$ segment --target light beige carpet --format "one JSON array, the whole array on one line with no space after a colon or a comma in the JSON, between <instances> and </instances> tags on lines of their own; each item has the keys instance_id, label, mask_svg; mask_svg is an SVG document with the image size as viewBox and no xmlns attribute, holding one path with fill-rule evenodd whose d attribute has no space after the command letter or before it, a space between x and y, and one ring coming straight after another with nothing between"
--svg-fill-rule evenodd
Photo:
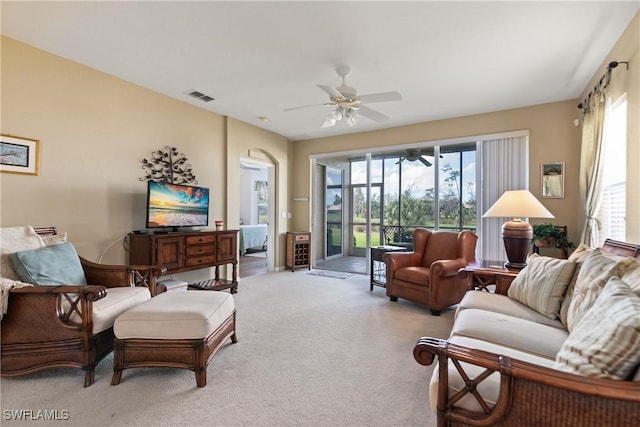
<instances>
[{"instance_id":1,"label":"light beige carpet","mask_svg":"<svg viewBox=\"0 0 640 427\"><path fill-rule=\"evenodd\" d=\"M198 390L192 371L176 369L132 369L124 371L120 385L110 386L113 358L108 356L97 368L95 384L83 389L83 373L77 370L61 369L15 378L3 378L0 383L1 425L122 426L429 426L436 424L428 403L428 382L433 368L420 366L412 357L414 344L420 336L448 337L453 320L453 310L444 311L441 317L431 316L428 309L406 301L390 302L381 287L369 292L368 276L357 275L341 280L309 275L301 271L264 274L242 279L236 296L238 344L226 344L213 359L208 368L208 385ZM6 418L11 410L52 411L68 411L68 420L52 421L15 421Z\"/></svg>"}]
</instances>

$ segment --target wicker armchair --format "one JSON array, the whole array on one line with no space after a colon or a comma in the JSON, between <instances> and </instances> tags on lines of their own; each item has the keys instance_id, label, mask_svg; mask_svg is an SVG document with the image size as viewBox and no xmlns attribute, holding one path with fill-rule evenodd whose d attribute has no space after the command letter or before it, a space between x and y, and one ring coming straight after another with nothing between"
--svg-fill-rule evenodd
<instances>
[{"instance_id":1,"label":"wicker armchair","mask_svg":"<svg viewBox=\"0 0 640 427\"><path fill-rule=\"evenodd\" d=\"M1 318L1 377L17 376L54 368L77 368L85 370L84 387L91 385L94 380L94 368L99 361L112 351L114 337L111 324L94 325L94 310L106 299L110 289L140 286L150 287L151 293L133 292L130 300L126 300L127 291L114 292L113 298L119 293L120 305L126 308L130 301L147 298L155 291L156 278L161 274L161 268L146 266L117 266L96 264L80 257L88 286L30 286L13 288L8 292L7 311ZM55 228L35 229L41 234L55 234ZM115 316L114 310L105 303L104 310Z\"/></svg>"}]
</instances>

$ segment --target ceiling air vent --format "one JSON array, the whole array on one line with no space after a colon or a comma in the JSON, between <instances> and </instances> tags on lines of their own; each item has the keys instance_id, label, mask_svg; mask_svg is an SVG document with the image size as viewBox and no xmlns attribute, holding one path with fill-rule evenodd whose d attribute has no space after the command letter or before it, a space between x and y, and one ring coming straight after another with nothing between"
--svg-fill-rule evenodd
<instances>
[{"instance_id":1,"label":"ceiling air vent","mask_svg":"<svg viewBox=\"0 0 640 427\"><path fill-rule=\"evenodd\" d=\"M186 94L201 101L205 102L209 102L213 100L214 100L214 98L196 90L193 90L186 92Z\"/></svg>"}]
</instances>

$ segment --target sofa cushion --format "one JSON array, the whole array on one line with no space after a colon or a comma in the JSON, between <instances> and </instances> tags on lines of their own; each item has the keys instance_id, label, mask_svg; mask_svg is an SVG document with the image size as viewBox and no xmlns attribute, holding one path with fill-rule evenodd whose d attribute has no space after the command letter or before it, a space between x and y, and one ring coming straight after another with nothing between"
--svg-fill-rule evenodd
<instances>
[{"instance_id":1,"label":"sofa cushion","mask_svg":"<svg viewBox=\"0 0 640 427\"><path fill-rule=\"evenodd\" d=\"M541 256L533 254L527 259L527 266L515 277L508 290L508 296L526 305L552 320L558 318L562 299L566 289L573 275L575 265L574 261Z\"/></svg>"},{"instance_id":2,"label":"sofa cushion","mask_svg":"<svg viewBox=\"0 0 640 427\"><path fill-rule=\"evenodd\" d=\"M93 327L92 332L94 335L107 329L112 327L116 318L121 314L134 307L152 298L148 289L144 287L115 287L113 288L108 288L106 296L93 303ZM74 311L69 319L75 322L81 322L81 318ZM66 311L70 306L69 302L63 299L62 307Z\"/></svg>"},{"instance_id":3,"label":"sofa cushion","mask_svg":"<svg viewBox=\"0 0 640 427\"><path fill-rule=\"evenodd\" d=\"M430 269L426 267L407 267L396 270L394 278L403 281L409 282L420 285L425 286L429 286L430 280Z\"/></svg>"},{"instance_id":4,"label":"sofa cushion","mask_svg":"<svg viewBox=\"0 0 640 427\"><path fill-rule=\"evenodd\" d=\"M17 227L0 227L0 266L1 276L10 280L19 281L21 280L14 270L9 259L9 255L19 251L41 248L44 244L41 238L34 230L32 226L21 226Z\"/></svg>"},{"instance_id":5,"label":"sofa cushion","mask_svg":"<svg viewBox=\"0 0 640 427\"><path fill-rule=\"evenodd\" d=\"M620 277L629 267L633 265L634 258L614 255L601 250L600 248L596 248L587 256L579 272L567 314L567 327L571 332L582 316L594 303L605 285L612 276Z\"/></svg>"},{"instance_id":6,"label":"sofa cushion","mask_svg":"<svg viewBox=\"0 0 640 427\"><path fill-rule=\"evenodd\" d=\"M553 366L553 360L485 341L467 337L455 336L448 340L450 343L494 353L508 356L512 358L550 368ZM499 394L500 386L500 377L498 373L493 373L479 384L476 390L491 407L495 406ZM449 362L448 367L448 383L450 396L464 388L464 383L462 379L453 364ZM430 397L431 407L434 413L436 412L437 397L438 391L438 366L435 365L430 384ZM468 394L456 402L456 406L473 411L482 412L482 409L474 397ZM484 372L485 368L472 365L467 363L460 362L465 371L471 378L475 378Z\"/></svg>"},{"instance_id":7,"label":"sofa cushion","mask_svg":"<svg viewBox=\"0 0 640 427\"><path fill-rule=\"evenodd\" d=\"M529 307L505 295L488 292L472 290L467 292L459 304L456 315L459 312L466 309L473 308L495 312L559 328L565 329L563 325L557 320L551 319L543 315Z\"/></svg>"},{"instance_id":8,"label":"sofa cushion","mask_svg":"<svg viewBox=\"0 0 640 427\"><path fill-rule=\"evenodd\" d=\"M87 285L83 269L78 255L72 243L65 243L57 245L23 251L19 251L13 254L9 255L9 259L16 273L21 281L38 285Z\"/></svg>"},{"instance_id":9,"label":"sofa cushion","mask_svg":"<svg viewBox=\"0 0 640 427\"><path fill-rule=\"evenodd\" d=\"M600 378L623 379L631 379L640 361L640 299L627 284L618 277L612 276L594 303L580 319L558 353L554 368L571 373Z\"/></svg>"},{"instance_id":10,"label":"sofa cushion","mask_svg":"<svg viewBox=\"0 0 640 427\"><path fill-rule=\"evenodd\" d=\"M495 312L476 309L466 309L458 312L452 329L451 336L462 336L482 340L499 345L553 360L569 334L566 330Z\"/></svg>"}]
</instances>

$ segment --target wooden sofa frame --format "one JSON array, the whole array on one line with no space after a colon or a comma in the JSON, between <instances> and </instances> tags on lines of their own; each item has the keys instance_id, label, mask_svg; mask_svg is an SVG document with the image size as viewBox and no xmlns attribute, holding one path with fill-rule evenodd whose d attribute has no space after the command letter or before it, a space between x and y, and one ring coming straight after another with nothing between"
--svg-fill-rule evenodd
<instances>
[{"instance_id":1,"label":"wooden sofa frame","mask_svg":"<svg viewBox=\"0 0 640 427\"><path fill-rule=\"evenodd\" d=\"M438 426L559 426L566 427L637 426L640 419L640 382L590 378L562 372L500 355L452 344L442 339L424 337L419 340L414 349L414 357L421 365L429 366L437 357L439 373L437 404ZM500 392L495 406L491 406L477 391L478 384L495 372L500 376ZM640 258L640 246L607 239L602 248L615 254ZM456 393L449 396L448 379L449 364L453 364L467 386ZM465 395L472 395L483 410L475 412L459 408L455 405ZM467 375L463 364L470 364L484 368L483 373L473 378Z\"/></svg>"},{"instance_id":2,"label":"wooden sofa frame","mask_svg":"<svg viewBox=\"0 0 640 427\"><path fill-rule=\"evenodd\" d=\"M84 386L88 388L94 381L94 369L97 363L113 350L114 337L112 328L93 335L93 303L106 296L108 288L128 286L146 286L154 296L156 279L161 275L162 269L158 267L137 265L133 266L121 266L97 264L80 257L88 286L32 286L10 289L8 310L1 320L1 363L0 370L2 377L17 376L54 368L77 368L85 370ZM52 227L35 229L37 233L43 236L56 235L56 229ZM71 320L74 312L82 320L78 322ZM69 302L69 308L64 310L63 301Z\"/></svg>"}]
</instances>

